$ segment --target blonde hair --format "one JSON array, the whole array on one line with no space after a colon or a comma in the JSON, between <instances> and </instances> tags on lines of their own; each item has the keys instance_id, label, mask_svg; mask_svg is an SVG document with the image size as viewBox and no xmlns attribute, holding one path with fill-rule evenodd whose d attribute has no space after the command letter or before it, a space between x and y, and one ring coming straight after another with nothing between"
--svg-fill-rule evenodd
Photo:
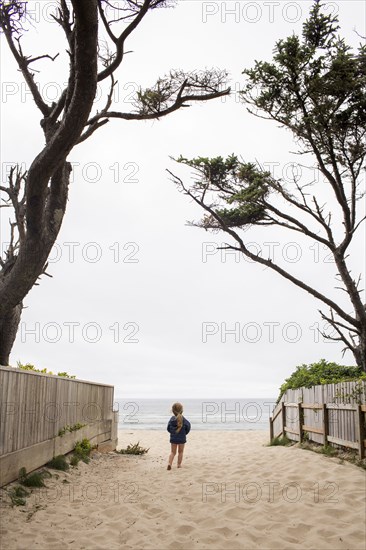
<instances>
[{"instance_id":1,"label":"blonde hair","mask_svg":"<svg viewBox=\"0 0 366 550\"><path fill-rule=\"evenodd\" d=\"M174 403L172 407L172 411L175 416L177 420L177 428L176 433L178 433L181 431L183 424L183 407L181 403Z\"/></svg>"}]
</instances>

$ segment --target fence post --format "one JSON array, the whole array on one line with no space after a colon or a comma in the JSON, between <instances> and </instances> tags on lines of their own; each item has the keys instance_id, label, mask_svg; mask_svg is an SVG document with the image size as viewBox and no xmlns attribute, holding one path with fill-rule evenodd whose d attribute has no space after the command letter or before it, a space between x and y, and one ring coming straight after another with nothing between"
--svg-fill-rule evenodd
<instances>
[{"instance_id":1,"label":"fence post","mask_svg":"<svg viewBox=\"0 0 366 550\"><path fill-rule=\"evenodd\" d=\"M286 429L285 431L286 425L286 408L284 402L282 402L281 406L281 410L282 428L282 432L283 436L286 436Z\"/></svg>"},{"instance_id":2,"label":"fence post","mask_svg":"<svg viewBox=\"0 0 366 550\"><path fill-rule=\"evenodd\" d=\"M299 435L299 442L301 443L303 439L303 414L302 403L298 403L298 412L299 418L298 416Z\"/></svg>"},{"instance_id":3,"label":"fence post","mask_svg":"<svg viewBox=\"0 0 366 550\"><path fill-rule=\"evenodd\" d=\"M358 450L360 459L363 459L365 456L365 451L364 440L366 436L365 431L364 418L364 414L362 410L362 408L360 404L358 404L357 409L355 412L356 414L356 433L358 440Z\"/></svg>"},{"instance_id":4,"label":"fence post","mask_svg":"<svg viewBox=\"0 0 366 550\"><path fill-rule=\"evenodd\" d=\"M274 433L273 429L274 431L273 424L273 419L274 418L270 417L270 441L271 443L274 437Z\"/></svg>"},{"instance_id":5,"label":"fence post","mask_svg":"<svg viewBox=\"0 0 366 550\"><path fill-rule=\"evenodd\" d=\"M323 403L323 432L324 430L323 439L323 445L327 447L328 442L329 428L329 416L328 412L327 405L326 403Z\"/></svg>"}]
</instances>

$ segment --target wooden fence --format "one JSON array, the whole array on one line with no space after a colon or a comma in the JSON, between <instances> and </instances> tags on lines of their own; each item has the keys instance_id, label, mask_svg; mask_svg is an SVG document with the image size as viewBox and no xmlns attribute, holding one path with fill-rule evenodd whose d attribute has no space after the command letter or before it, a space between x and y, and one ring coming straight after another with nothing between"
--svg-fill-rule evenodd
<instances>
[{"instance_id":1,"label":"wooden fence","mask_svg":"<svg viewBox=\"0 0 366 550\"><path fill-rule=\"evenodd\" d=\"M114 390L113 386L43 374L7 367L0 367L0 486L17 478L19 468L23 466L30 471L43 465L55 455L70 452L74 447L76 441L86 437L93 443L99 445L105 443L106 447L115 448L117 441L117 431L118 419L113 411L113 400ZM79 424L84 426L74 431L63 431L66 426L74 426Z\"/></svg>"},{"instance_id":2,"label":"wooden fence","mask_svg":"<svg viewBox=\"0 0 366 550\"><path fill-rule=\"evenodd\" d=\"M356 449L361 459L365 457L366 435L365 415L366 411L366 382L353 381L334 384L320 385L309 388L301 388L294 390L287 390L274 410L270 419L270 438L286 435L289 439L302 442L306 439L321 444Z\"/></svg>"}]
</instances>

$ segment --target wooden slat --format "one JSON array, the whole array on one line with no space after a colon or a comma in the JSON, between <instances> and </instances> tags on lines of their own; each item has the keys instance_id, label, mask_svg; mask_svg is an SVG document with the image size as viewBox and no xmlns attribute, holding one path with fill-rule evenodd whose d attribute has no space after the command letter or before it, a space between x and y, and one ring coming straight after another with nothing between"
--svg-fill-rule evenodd
<instances>
[{"instance_id":1,"label":"wooden slat","mask_svg":"<svg viewBox=\"0 0 366 550\"><path fill-rule=\"evenodd\" d=\"M345 404L327 403L327 408L330 409L334 409L342 411L345 410L357 410L357 405Z\"/></svg>"},{"instance_id":2,"label":"wooden slat","mask_svg":"<svg viewBox=\"0 0 366 550\"><path fill-rule=\"evenodd\" d=\"M4 425L4 443L2 453L5 454L11 451L9 437L11 437L10 428L11 425L14 420L14 415L18 414L20 409L19 403L12 402L9 396L13 395L12 392L14 387L15 381L15 376L8 376L7 391L5 397L7 405L7 412L8 414L5 418ZM12 420L9 423L9 418Z\"/></svg>"},{"instance_id":3,"label":"wooden slat","mask_svg":"<svg viewBox=\"0 0 366 550\"><path fill-rule=\"evenodd\" d=\"M299 435L299 431L297 430L290 429L286 427L285 426L284 431L287 433L291 433L297 435Z\"/></svg>"},{"instance_id":4,"label":"wooden slat","mask_svg":"<svg viewBox=\"0 0 366 550\"><path fill-rule=\"evenodd\" d=\"M361 411L366 412L366 404L362 404L361 407Z\"/></svg>"},{"instance_id":5,"label":"wooden slat","mask_svg":"<svg viewBox=\"0 0 366 550\"><path fill-rule=\"evenodd\" d=\"M324 404L301 404L301 407L304 409L322 409L323 405Z\"/></svg>"},{"instance_id":6,"label":"wooden slat","mask_svg":"<svg viewBox=\"0 0 366 550\"><path fill-rule=\"evenodd\" d=\"M281 412L281 406L277 411L273 413L272 418L273 422Z\"/></svg>"},{"instance_id":7,"label":"wooden slat","mask_svg":"<svg viewBox=\"0 0 366 550\"><path fill-rule=\"evenodd\" d=\"M323 403L323 444L325 447L328 443L329 427L329 413L327 408L326 403Z\"/></svg>"},{"instance_id":8,"label":"wooden slat","mask_svg":"<svg viewBox=\"0 0 366 550\"><path fill-rule=\"evenodd\" d=\"M284 404L282 401L281 406L281 420L282 432L285 436L286 417L286 409Z\"/></svg>"},{"instance_id":9,"label":"wooden slat","mask_svg":"<svg viewBox=\"0 0 366 550\"><path fill-rule=\"evenodd\" d=\"M298 403L284 403L285 407L292 407L296 408L298 407Z\"/></svg>"},{"instance_id":10,"label":"wooden slat","mask_svg":"<svg viewBox=\"0 0 366 550\"><path fill-rule=\"evenodd\" d=\"M315 433L324 435L324 430L319 428L316 428L311 426L303 425L302 428L303 431Z\"/></svg>"},{"instance_id":11,"label":"wooden slat","mask_svg":"<svg viewBox=\"0 0 366 550\"><path fill-rule=\"evenodd\" d=\"M302 442L303 438L303 432L302 428L303 422L303 411L301 407L301 403L299 403L298 406L298 425L299 439L300 443Z\"/></svg>"},{"instance_id":12,"label":"wooden slat","mask_svg":"<svg viewBox=\"0 0 366 550\"><path fill-rule=\"evenodd\" d=\"M358 442L353 442L338 438L330 436L328 436L328 441L334 443L338 445L347 447L355 449L358 449Z\"/></svg>"},{"instance_id":13,"label":"wooden slat","mask_svg":"<svg viewBox=\"0 0 366 550\"><path fill-rule=\"evenodd\" d=\"M0 370L0 385L1 407L1 411L0 434L0 454L5 454L6 450L5 448L6 446L5 428L6 420L10 411L10 408L15 406L8 403L8 394L9 396L8 387L9 381L9 377L4 375L5 374Z\"/></svg>"},{"instance_id":14,"label":"wooden slat","mask_svg":"<svg viewBox=\"0 0 366 550\"><path fill-rule=\"evenodd\" d=\"M356 438L358 442L358 450L360 459L363 459L365 456L365 451L363 442L366 434L366 432L364 424L364 415L361 409L360 405L358 405L358 409L356 412L356 424L357 436Z\"/></svg>"},{"instance_id":15,"label":"wooden slat","mask_svg":"<svg viewBox=\"0 0 366 550\"><path fill-rule=\"evenodd\" d=\"M270 418L270 442L272 441L273 437L273 420L274 419Z\"/></svg>"}]
</instances>

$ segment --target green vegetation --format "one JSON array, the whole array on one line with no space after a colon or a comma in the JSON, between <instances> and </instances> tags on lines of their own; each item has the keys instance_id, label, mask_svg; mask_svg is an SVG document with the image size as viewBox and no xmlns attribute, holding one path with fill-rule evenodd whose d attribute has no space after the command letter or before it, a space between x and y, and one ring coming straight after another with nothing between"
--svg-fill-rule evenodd
<instances>
[{"instance_id":1,"label":"green vegetation","mask_svg":"<svg viewBox=\"0 0 366 550\"><path fill-rule=\"evenodd\" d=\"M356 451L349 449L335 448L328 444L324 446L314 442L307 442L307 441L300 444L300 448L318 453L333 458L338 458L338 462L343 465L344 461L349 462L361 468L366 470L366 458L360 459Z\"/></svg>"},{"instance_id":2,"label":"green vegetation","mask_svg":"<svg viewBox=\"0 0 366 550\"><path fill-rule=\"evenodd\" d=\"M69 465L64 455L59 455L57 456L52 458L52 460L47 463L46 466L53 469L59 470L66 471L69 469Z\"/></svg>"},{"instance_id":3,"label":"green vegetation","mask_svg":"<svg viewBox=\"0 0 366 550\"><path fill-rule=\"evenodd\" d=\"M364 402L363 398L366 398L366 389L363 381L365 381L365 376L361 376L361 377L355 384L353 390L349 393L342 389L336 392L334 397L334 401L338 400L343 403L351 402L353 400L360 404Z\"/></svg>"},{"instance_id":4,"label":"green vegetation","mask_svg":"<svg viewBox=\"0 0 366 550\"><path fill-rule=\"evenodd\" d=\"M81 460L85 462L86 463L88 463L90 459L89 456L92 449L90 442L86 437L82 441L78 441L75 446L74 452L74 456L78 459L76 463L76 464L75 464L71 462L76 462L71 459L70 464L75 465L77 465L77 463Z\"/></svg>"},{"instance_id":5,"label":"green vegetation","mask_svg":"<svg viewBox=\"0 0 366 550\"><path fill-rule=\"evenodd\" d=\"M295 442L293 442L286 436L278 436L274 438L273 438L270 443L269 446L288 446L293 444Z\"/></svg>"},{"instance_id":6,"label":"green vegetation","mask_svg":"<svg viewBox=\"0 0 366 550\"><path fill-rule=\"evenodd\" d=\"M8 493L12 503L12 506L24 506L26 503L25 497L29 496L31 494L23 487L19 485L11 489Z\"/></svg>"},{"instance_id":7,"label":"green vegetation","mask_svg":"<svg viewBox=\"0 0 366 550\"><path fill-rule=\"evenodd\" d=\"M338 454L336 449L333 447L329 445L324 445L319 448L319 452L322 454L324 454L326 456L335 456Z\"/></svg>"},{"instance_id":8,"label":"green vegetation","mask_svg":"<svg viewBox=\"0 0 366 550\"><path fill-rule=\"evenodd\" d=\"M70 465L74 467L76 467L80 461L80 458L76 455L74 453L70 459Z\"/></svg>"},{"instance_id":9,"label":"green vegetation","mask_svg":"<svg viewBox=\"0 0 366 550\"><path fill-rule=\"evenodd\" d=\"M35 472L28 475L24 467L19 470L19 480L21 484L27 487L45 487L44 480L45 477L52 477L49 471L43 470L39 472Z\"/></svg>"},{"instance_id":10,"label":"green vegetation","mask_svg":"<svg viewBox=\"0 0 366 550\"><path fill-rule=\"evenodd\" d=\"M85 424L77 423L71 426L69 425L67 425L63 428L59 430L58 435L62 437L65 433L70 432L70 433L78 430L87 425Z\"/></svg>"},{"instance_id":11,"label":"green vegetation","mask_svg":"<svg viewBox=\"0 0 366 550\"><path fill-rule=\"evenodd\" d=\"M319 316L326 323L320 333L325 340L340 343L353 354L354 361L366 374L366 313L362 286L363 274L354 273L351 258L353 254L351 244L365 222L362 200L365 194L364 162L366 157L365 138L366 130L365 73L366 45L362 43L354 50L340 35L338 15L328 13L327 2L315 0L310 7L309 17L303 23L301 32L276 41L270 59L256 60L251 68L244 69L245 81L240 97L249 113L274 122L283 129L289 130L296 145L291 155L306 155L308 167L314 167L316 176L309 177L293 166L292 175L287 179L276 170L264 171L264 151L254 163L237 156L187 159L182 156L176 159L183 174L192 173L189 184L168 170L178 189L201 207L202 218L188 224L214 233L225 232L225 249L234 251L294 284L320 302ZM274 231L277 226L289 240L299 234L314 244L310 248L322 246L328 252L334 269L325 276L318 259L312 280L306 277L306 269L293 270L291 265L286 265L270 251L265 251L261 245L255 250L250 245L253 237ZM335 278L337 286L342 292L335 296L333 289ZM263 288L250 290L263 293Z\"/></svg>"},{"instance_id":12,"label":"green vegetation","mask_svg":"<svg viewBox=\"0 0 366 550\"><path fill-rule=\"evenodd\" d=\"M324 359L322 359L317 363L313 363L309 365L304 364L297 366L295 371L285 381L280 388L280 394L278 398L277 403L279 402L283 394L289 389L297 389L303 387L309 388L316 385L326 384L330 384L353 380L366 380L366 374L363 372L361 367L339 365L333 362L328 362Z\"/></svg>"},{"instance_id":13,"label":"green vegetation","mask_svg":"<svg viewBox=\"0 0 366 550\"><path fill-rule=\"evenodd\" d=\"M19 361L17 361L17 368L24 370L26 370L43 374L54 375L56 374L51 371L49 371L45 368L43 369L38 369L33 365L29 363L23 364ZM59 372L58 374L57 372L57 376L71 379L75 379L77 377L64 372Z\"/></svg>"},{"instance_id":14,"label":"green vegetation","mask_svg":"<svg viewBox=\"0 0 366 550\"><path fill-rule=\"evenodd\" d=\"M137 444L132 445L128 445L126 449L122 449L116 452L120 454L142 455L148 452L150 448L144 448L139 445L139 442L135 443Z\"/></svg>"}]
</instances>

